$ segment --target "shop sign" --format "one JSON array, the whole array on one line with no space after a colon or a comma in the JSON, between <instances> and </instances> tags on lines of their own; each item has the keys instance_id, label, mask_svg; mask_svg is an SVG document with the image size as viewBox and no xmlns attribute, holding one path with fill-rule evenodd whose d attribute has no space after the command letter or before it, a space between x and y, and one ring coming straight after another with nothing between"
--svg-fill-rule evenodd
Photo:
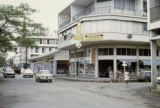
<instances>
[{"instance_id":1,"label":"shop sign","mask_svg":"<svg viewBox=\"0 0 160 108\"><path fill-rule=\"evenodd\" d=\"M79 34L74 36L74 40L85 41L94 41L103 40L103 35L101 34L83 34L81 35Z\"/></svg>"},{"instance_id":2,"label":"shop sign","mask_svg":"<svg viewBox=\"0 0 160 108\"><path fill-rule=\"evenodd\" d=\"M91 48L90 54L90 58L91 64L95 64L96 60L96 49L95 48Z\"/></svg>"},{"instance_id":3,"label":"shop sign","mask_svg":"<svg viewBox=\"0 0 160 108\"><path fill-rule=\"evenodd\" d=\"M83 35L83 40L86 41L90 41L103 40L103 35L101 34L85 34L87 35Z\"/></svg>"}]
</instances>

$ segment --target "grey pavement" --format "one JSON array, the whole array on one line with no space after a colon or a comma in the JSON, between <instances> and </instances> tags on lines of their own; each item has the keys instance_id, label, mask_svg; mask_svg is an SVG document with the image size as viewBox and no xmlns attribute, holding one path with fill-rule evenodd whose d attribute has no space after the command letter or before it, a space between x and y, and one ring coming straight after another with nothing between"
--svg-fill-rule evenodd
<instances>
[{"instance_id":1,"label":"grey pavement","mask_svg":"<svg viewBox=\"0 0 160 108\"><path fill-rule=\"evenodd\" d=\"M160 98L159 96L152 96L148 94L149 88L149 83L129 83L128 87L126 84L103 83L83 82L76 82L61 80L56 80L52 83L36 83L34 79L25 79L20 76L17 76L16 79L5 79L1 78L0 81L0 108L160 108L159 100Z\"/></svg>"}]
</instances>

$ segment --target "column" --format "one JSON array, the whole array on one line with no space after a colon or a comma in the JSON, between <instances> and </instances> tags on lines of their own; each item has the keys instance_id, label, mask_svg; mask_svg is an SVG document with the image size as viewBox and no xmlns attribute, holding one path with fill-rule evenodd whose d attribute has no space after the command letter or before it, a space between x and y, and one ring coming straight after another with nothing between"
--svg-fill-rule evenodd
<instances>
[{"instance_id":1,"label":"column","mask_svg":"<svg viewBox=\"0 0 160 108\"><path fill-rule=\"evenodd\" d=\"M140 69L139 58L139 48L135 49L138 51L136 51L137 55L136 53L137 57L135 58L137 58L137 62L136 66L137 70L136 69L137 73L137 77L140 73Z\"/></svg>"},{"instance_id":2,"label":"column","mask_svg":"<svg viewBox=\"0 0 160 108\"><path fill-rule=\"evenodd\" d=\"M99 70L98 57L98 48L96 48L96 56L95 69L95 78L98 78L99 76L99 72L98 68Z\"/></svg>"},{"instance_id":3,"label":"column","mask_svg":"<svg viewBox=\"0 0 160 108\"><path fill-rule=\"evenodd\" d=\"M151 41L151 85L153 89L156 89L157 87L157 67L156 62L157 54L157 50L156 41Z\"/></svg>"},{"instance_id":4,"label":"column","mask_svg":"<svg viewBox=\"0 0 160 108\"><path fill-rule=\"evenodd\" d=\"M117 71L117 52L115 47L114 49L114 62L113 67L114 69L113 70L115 75Z\"/></svg>"}]
</instances>

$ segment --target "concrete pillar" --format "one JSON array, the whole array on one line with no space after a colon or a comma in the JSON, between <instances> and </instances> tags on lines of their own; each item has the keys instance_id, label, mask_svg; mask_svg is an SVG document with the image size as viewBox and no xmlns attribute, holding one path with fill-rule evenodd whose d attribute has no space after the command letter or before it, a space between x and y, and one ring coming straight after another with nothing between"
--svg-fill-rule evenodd
<instances>
[{"instance_id":1,"label":"concrete pillar","mask_svg":"<svg viewBox=\"0 0 160 108\"><path fill-rule=\"evenodd\" d=\"M114 49L114 58L113 71L115 75L117 71L117 52L115 47Z\"/></svg>"},{"instance_id":2,"label":"concrete pillar","mask_svg":"<svg viewBox=\"0 0 160 108\"><path fill-rule=\"evenodd\" d=\"M139 55L139 48L136 49L137 57L136 56L137 60L136 68L138 69L136 69L137 73L137 77L140 73L140 65L139 60L140 62Z\"/></svg>"},{"instance_id":3,"label":"concrete pillar","mask_svg":"<svg viewBox=\"0 0 160 108\"><path fill-rule=\"evenodd\" d=\"M99 70L98 57L98 48L96 48L96 56L95 69L95 78L98 78L99 76Z\"/></svg>"},{"instance_id":4,"label":"concrete pillar","mask_svg":"<svg viewBox=\"0 0 160 108\"><path fill-rule=\"evenodd\" d=\"M153 89L156 89L157 87L157 67L156 62L157 54L157 50L156 41L151 41L151 85Z\"/></svg>"}]
</instances>

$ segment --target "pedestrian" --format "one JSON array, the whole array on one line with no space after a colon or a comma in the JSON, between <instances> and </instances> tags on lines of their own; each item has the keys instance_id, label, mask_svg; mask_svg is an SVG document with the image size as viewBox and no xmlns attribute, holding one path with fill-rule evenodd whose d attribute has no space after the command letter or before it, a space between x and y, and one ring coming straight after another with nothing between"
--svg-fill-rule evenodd
<instances>
[{"instance_id":1,"label":"pedestrian","mask_svg":"<svg viewBox=\"0 0 160 108\"><path fill-rule=\"evenodd\" d=\"M120 83L121 73L121 71L119 70L117 70L116 75L116 81Z\"/></svg>"},{"instance_id":2,"label":"pedestrian","mask_svg":"<svg viewBox=\"0 0 160 108\"><path fill-rule=\"evenodd\" d=\"M128 85L129 81L129 72L127 68L126 71L124 73L124 79L126 84Z\"/></svg>"},{"instance_id":3,"label":"pedestrian","mask_svg":"<svg viewBox=\"0 0 160 108\"><path fill-rule=\"evenodd\" d=\"M114 77L112 69L111 71L110 69L109 74L110 82L113 82Z\"/></svg>"}]
</instances>

